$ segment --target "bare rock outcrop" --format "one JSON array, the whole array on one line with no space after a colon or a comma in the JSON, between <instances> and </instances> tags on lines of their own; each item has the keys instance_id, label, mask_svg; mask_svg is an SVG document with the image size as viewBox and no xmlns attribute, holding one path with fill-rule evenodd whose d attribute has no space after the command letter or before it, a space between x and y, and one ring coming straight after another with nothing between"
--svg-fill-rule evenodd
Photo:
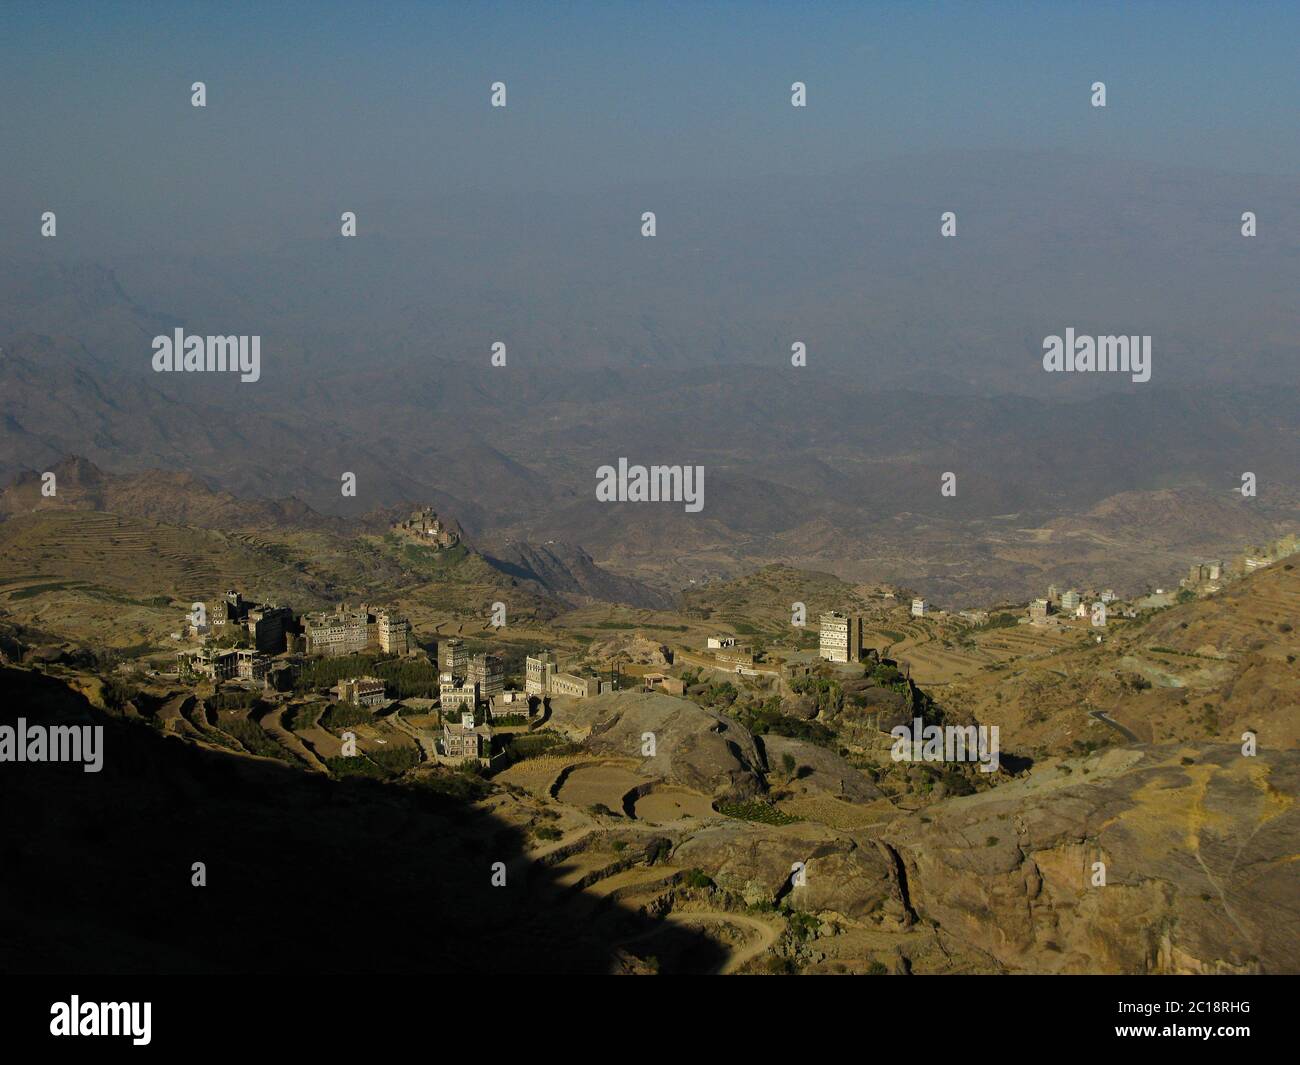
<instances>
[{"instance_id":1,"label":"bare rock outcrop","mask_svg":"<svg viewBox=\"0 0 1300 1065\"><path fill-rule=\"evenodd\" d=\"M785 901L798 910L821 914L834 913L859 922L890 913L903 914L899 890L887 852L873 843L860 841L821 825L805 822L777 827L739 821L730 821L704 827L678 846L673 855L674 864L702 868L723 888L739 893L750 903ZM802 882L796 883L793 868L797 862L803 865Z\"/></svg>"},{"instance_id":2,"label":"bare rock outcrop","mask_svg":"<svg viewBox=\"0 0 1300 1065\"><path fill-rule=\"evenodd\" d=\"M595 753L640 759L639 774L677 784L720 798L748 798L768 790L762 767L764 762L748 729L720 713L700 707L690 701L658 693L615 692L587 699L553 699L551 724ZM642 756L646 733L654 736L654 756Z\"/></svg>"},{"instance_id":3,"label":"bare rock outcrop","mask_svg":"<svg viewBox=\"0 0 1300 1065\"><path fill-rule=\"evenodd\" d=\"M1111 752L1069 772L1049 768L993 791L949 801L891 825L881 839L899 855L912 909L966 946L989 955L1008 971L1080 973L1271 973L1300 971L1300 902L1294 858L1300 851L1300 820L1294 803L1300 778L1300 752L1282 750L1245 758L1236 746L1196 747L1171 746Z\"/></svg>"},{"instance_id":4,"label":"bare rock outcrop","mask_svg":"<svg viewBox=\"0 0 1300 1065\"><path fill-rule=\"evenodd\" d=\"M862 773L833 751L802 740L774 735L760 737L766 753L770 779L784 778L785 759L787 754L795 767L789 786L793 792L823 793L848 802L857 803L869 802L883 797L882 791Z\"/></svg>"}]
</instances>

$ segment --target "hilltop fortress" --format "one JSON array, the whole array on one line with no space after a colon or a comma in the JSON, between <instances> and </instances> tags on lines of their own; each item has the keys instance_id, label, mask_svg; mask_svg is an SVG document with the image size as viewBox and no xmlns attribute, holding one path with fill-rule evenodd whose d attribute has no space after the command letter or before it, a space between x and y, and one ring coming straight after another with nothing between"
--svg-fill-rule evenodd
<instances>
[{"instance_id":1,"label":"hilltop fortress","mask_svg":"<svg viewBox=\"0 0 1300 1065\"><path fill-rule=\"evenodd\" d=\"M444 522L432 507L427 506L413 512L406 520L396 522L389 528L392 533L426 545L444 549L454 547L461 541L461 532L454 522Z\"/></svg>"}]
</instances>

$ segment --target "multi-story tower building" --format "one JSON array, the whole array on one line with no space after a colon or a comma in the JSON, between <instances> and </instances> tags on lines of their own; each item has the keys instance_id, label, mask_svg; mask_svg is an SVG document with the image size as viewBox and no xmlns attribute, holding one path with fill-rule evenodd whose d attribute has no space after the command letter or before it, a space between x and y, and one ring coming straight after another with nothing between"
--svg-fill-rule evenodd
<instances>
[{"instance_id":1,"label":"multi-story tower building","mask_svg":"<svg viewBox=\"0 0 1300 1065\"><path fill-rule=\"evenodd\" d=\"M405 617L387 610L381 610L376 612L376 632L378 645L383 652L401 655L409 654L414 647L410 623Z\"/></svg>"},{"instance_id":2,"label":"multi-story tower building","mask_svg":"<svg viewBox=\"0 0 1300 1065\"><path fill-rule=\"evenodd\" d=\"M293 624L292 610L287 607L264 605L250 608L247 613L246 623L250 638L256 649L267 654L277 654L286 650L286 634Z\"/></svg>"},{"instance_id":3,"label":"multi-story tower building","mask_svg":"<svg viewBox=\"0 0 1300 1065\"><path fill-rule=\"evenodd\" d=\"M462 680L467 676L468 666L468 651L461 639L457 637L452 637L439 644L438 654L440 671L450 673L456 680Z\"/></svg>"},{"instance_id":4,"label":"multi-story tower building","mask_svg":"<svg viewBox=\"0 0 1300 1065\"><path fill-rule=\"evenodd\" d=\"M536 656L528 656L526 660L525 683L525 693L530 696L543 697L548 694L550 678L558 671L558 663L556 655L551 651L546 651Z\"/></svg>"},{"instance_id":5,"label":"multi-story tower building","mask_svg":"<svg viewBox=\"0 0 1300 1065\"><path fill-rule=\"evenodd\" d=\"M207 623L218 631L228 624L243 625L246 621L249 609L257 605L244 599L238 590L230 590L220 598L206 604L207 616Z\"/></svg>"},{"instance_id":6,"label":"multi-story tower building","mask_svg":"<svg viewBox=\"0 0 1300 1065\"><path fill-rule=\"evenodd\" d=\"M341 608L335 613L326 612L307 615L303 620L303 633L306 653L333 656L345 655L365 651L370 642L369 615L364 611L349 611Z\"/></svg>"},{"instance_id":7,"label":"multi-story tower building","mask_svg":"<svg viewBox=\"0 0 1300 1065\"><path fill-rule=\"evenodd\" d=\"M504 671L501 659L493 654L479 654L469 660L467 668L467 684L477 684L479 699L488 701L504 693Z\"/></svg>"},{"instance_id":8,"label":"multi-story tower building","mask_svg":"<svg viewBox=\"0 0 1300 1065\"><path fill-rule=\"evenodd\" d=\"M443 678L440 682L440 705L444 713L460 710L468 710L471 714L475 711L478 701L477 685L471 683L451 680L451 674L443 674Z\"/></svg>"},{"instance_id":9,"label":"multi-story tower building","mask_svg":"<svg viewBox=\"0 0 1300 1065\"><path fill-rule=\"evenodd\" d=\"M862 634L860 617L846 615L837 611L831 611L819 615L819 657L830 661L845 663L858 661L861 653L861 640Z\"/></svg>"}]
</instances>

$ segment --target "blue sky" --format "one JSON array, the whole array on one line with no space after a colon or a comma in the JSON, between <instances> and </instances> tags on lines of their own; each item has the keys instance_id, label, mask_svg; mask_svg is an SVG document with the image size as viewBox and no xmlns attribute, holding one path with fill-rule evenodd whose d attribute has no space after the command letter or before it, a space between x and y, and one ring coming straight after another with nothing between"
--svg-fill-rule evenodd
<instances>
[{"instance_id":1,"label":"blue sky","mask_svg":"<svg viewBox=\"0 0 1300 1065\"><path fill-rule=\"evenodd\" d=\"M546 196L679 184L724 186L754 177L841 174L899 155L975 150L1068 154L1249 174L1300 175L1299 4L658 3L562 4L94 4L10 2L0 12L0 141L4 148L0 227L19 226L49 206L73 212L84 249L133 239L153 221L184 215L186 232L210 234L253 216L302 216L348 204L411 203L470 190ZM489 85L499 79L508 84L509 108L488 107ZM793 80L807 82L810 106L794 110L788 96ZM209 87L206 111L190 107L190 84L200 79ZM1092 81L1108 85L1107 109L1088 106Z\"/></svg>"}]
</instances>

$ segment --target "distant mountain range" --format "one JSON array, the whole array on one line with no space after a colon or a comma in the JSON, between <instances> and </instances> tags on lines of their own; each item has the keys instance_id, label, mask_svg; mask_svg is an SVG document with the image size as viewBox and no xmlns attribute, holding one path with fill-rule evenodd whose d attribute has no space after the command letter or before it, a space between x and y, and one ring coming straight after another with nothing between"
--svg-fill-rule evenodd
<instances>
[{"instance_id":1,"label":"distant mountain range","mask_svg":"<svg viewBox=\"0 0 1300 1065\"><path fill-rule=\"evenodd\" d=\"M287 234L276 245L187 256L104 251L100 259L56 259L45 245L21 245L0 271L0 479L50 467L71 453L122 474L158 469L190 474L247 502L297 497L322 515L358 521L413 499L456 515L473 540L569 543L664 590L777 561L814 564L857 580L900 580L938 599L976 602L995 594L1022 595L1065 567L1113 584L1148 574L1160 552L1213 553L1290 528L1300 511L1295 258L1282 233L1300 224L1288 184L1276 179L1167 171L1103 160L975 154L899 160L797 189L755 178L741 187L658 190L662 235L650 242L629 234L624 216L641 196L550 200L541 215L518 204L459 201L440 215L421 205L380 210L357 241ZM1041 338L1065 329L1153 334L1153 380L1137 385L1117 375L1043 374ZM153 373L150 339L174 330L263 336L263 378L253 385L229 375ZM594 470L618 459L706 466L705 508L596 502ZM1241 237L1238 221L1244 201L1262 218L1259 237ZM938 236L938 211L950 205L959 215L959 237ZM1257 499L1232 496L1246 470L1260 479ZM789 365L794 340L808 344L808 366ZM494 340L509 348L506 367L488 364ZM939 494L945 472L957 474L956 496ZM356 475L356 497L339 491L346 473ZM177 481L177 508L195 506Z\"/></svg>"},{"instance_id":2,"label":"distant mountain range","mask_svg":"<svg viewBox=\"0 0 1300 1065\"><path fill-rule=\"evenodd\" d=\"M295 533L323 535L334 541L347 541L363 534L385 534L392 522L409 514L410 506L394 506L353 521L319 514L298 499L241 500L228 493L214 490L193 475L154 470L126 475L108 474L84 458L74 456L53 465L55 496L43 495L43 476L31 470L20 475L0 491L0 518L13 521L54 512L89 510L164 526L190 526L219 533L254 534L252 549L266 549L266 537ZM536 596L572 606L593 602L608 602L653 609L671 607L674 598L632 578L619 576L602 568L578 545L555 542L538 546L512 541L491 554L481 553L468 544L463 547L495 579L521 585ZM317 562L308 554L298 568L309 573ZM106 580L124 575L104 572ZM457 528L453 517L447 523Z\"/></svg>"}]
</instances>

